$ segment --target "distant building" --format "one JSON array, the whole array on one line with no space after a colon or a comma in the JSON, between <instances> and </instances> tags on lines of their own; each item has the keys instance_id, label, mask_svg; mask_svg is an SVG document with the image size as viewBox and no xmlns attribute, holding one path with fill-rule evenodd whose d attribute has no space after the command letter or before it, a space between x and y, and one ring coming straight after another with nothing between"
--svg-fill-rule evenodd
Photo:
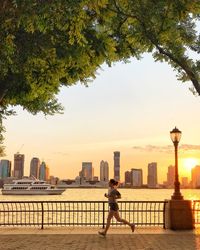
<instances>
[{"instance_id":1,"label":"distant building","mask_svg":"<svg viewBox=\"0 0 200 250\"><path fill-rule=\"evenodd\" d=\"M182 188L188 188L189 186L189 182L188 177L182 177L181 180L181 184Z\"/></svg>"},{"instance_id":2,"label":"distant building","mask_svg":"<svg viewBox=\"0 0 200 250\"><path fill-rule=\"evenodd\" d=\"M99 180L98 176L94 176L93 179L94 182L98 182Z\"/></svg>"},{"instance_id":3,"label":"distant building","mask_svg":"<svg viewBox=\"0 0 200 250\"><path fill-rule=\"evenodd\" d=\"M58 177L50 176L49 179L49 183L52 185L57 185L59 181L59 178Z\"/></svg>"},{"instance_id":4,"label":"distant building","mask_svg":"<svg viewBox=\"0 0 200 250\"><path fill-rule=\"evenodd\" d=\"M200 166L195 166L197 167L192 168L192 187L195 188L200 188Z\"/></svg>"},{"instance_id":5,"label":"distant building","mask_svg":"<svg viewBox=\"0 0 200 250\"><path fill-rule=\"evenodd\" d=\"M137 169L133 168L132 170L131 168L131 185L134 187L142 187L143 183L143 174L142 169Z\"/></svg>"},{"instance_id":6,"label":"distant building","mask_svg":"<svg viewBox=\"0 0 200 250\"><path fill-rule=\"evenodd\" d=\"M13 183L13 180L19 179L15 177L8 177L4 179L3 182L5 184L9 184Z\"/></svg>"},{"instance_id":7,"label":"distant building","mask_svg":"<svg viewBox=\"0 0 200 250\"><path fill-rule=\"evenodd\" d=\"M14 177L17 177L15 178L21 179L24 175L24 161L25 157L24 154L20 154L18 153L14 155Z\"/></svg>"},{"instance_id":8,"label":"distant building","mask_svg":"<svg viewBox=\"0 0 200 250\"><path fill-rule=\"evenodd\" d=\"M157 163L155 162L151 162L153 163L149 163L148 166L148 171L147 184L149 188L156 188L158 183L157 180Z\"/></svg>"},{"instance_id":9,"label":"distant building","mask_svg":"<svg viewBox=\"0 0 200 250\"><path fill-rule=\"evenodd\" d=\"M100 181L108 182L109 178L109 166L107 161L103 161L103 159L100 163Z\"/></svg>"},{"instance_id":10,"label":"distant building","mask_svg":"<svg viewBox=\"0 0 200 250\"><path fill-rule=\"evenodd\" d=\"M131 171L126 171L125 174L125 186L131 186Z\"/></svg>"},{"instance_id":11,"label":"distant building","mask_svg":"<svg viewBox=\"0 0 200 250\"><path fill-rule=\"evenodd\" d=\"M3 179L11 176L11 162L8 160L4 160L4 159L0 161L0 179Z\"/></svg>"},{"instance_id":12,"label":"distant building","mask_svg":"<svg viewBox=\"0 0 200 250\"><path fill-rule=\"evenodd\" d=\"M39 174L40 162L39 158L34 157L34 159L33 157L30 163L30 177L33 176L37 179L39 178Z\"/></svg>"},{"instance_id":13,"label":"distant building","mask_svg":"<svg viewBox=\"0 0 200 250\"><path fill-rule=\"evenodd\" d=\"M118 181L120 181L120 153L119 151L115 151L114 154L114 179Z\"/></svg>"},{"instance_id":14,"label":"distant building","mask_svg":"<svg viewBox=\"0 0 200 250\"><path fill-rule=\"evenodd\" d=\"M92 166L92 162L82 162L82 168L81 175L83 176L80 176L86 180L90 181L93 180L94 172L94 170Z\"/></svg>"},{"instance_id":15,"label":"distant building","mask_svg":"<svg viewBox=\"0 0 200 250\"><path fill-rule=\"evenodd\" d=\"M42 180L47 181L49 178L49 168L46 164L45 162L42 162L39 169L39 179Z\"/></svg>"},{"instance_id":16,"label":"distant building","mask_svg":"<svg viewBox=\"0 0 200 250\"><path fill-rule=\"evenodd\" d=\"M80 187L87 188L104 187L104 184L102 187L102 183L100 181L96 180L86 180L82 179L82 181L80 176L77 176L75 179L75 180L66 179L62 180L59 181L57 185L58 188L69 188L67 187L74 188ZM96 179L96 176L94 176L94 179Z\"/></svg>"},{"instance_id":17,"label":"distant building","mask_svg":"<svg viewBox=\"0 0 200 250\"><path fill-rule=\"evenodd\" d=\"M175 187L174 186L175 176L175 167L171 165L168 167L167 178L167 186L171 188Z\"/></svg>"}]
</instances>

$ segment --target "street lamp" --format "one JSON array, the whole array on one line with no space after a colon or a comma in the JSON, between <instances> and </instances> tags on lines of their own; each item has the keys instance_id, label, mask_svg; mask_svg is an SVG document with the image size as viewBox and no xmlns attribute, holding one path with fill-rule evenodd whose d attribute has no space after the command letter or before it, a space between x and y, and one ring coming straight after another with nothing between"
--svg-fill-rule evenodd
<instances>
[{"instance_id":1,"label":"street lamp","mask_svg":"<svg viewBox=\"0 0 200 250\"><path fill-rule=\"evenodd\" d=\"M172 197L171 195L172 200L183 200L183 196L181 194L180 189L180 185L178 171L178 144L181 138L181 136L182 132L178 129L176 127L171 131L170 132L170 136L175 148L175 176L174 189L174 193Z\"/></svg>"}]
</instances>

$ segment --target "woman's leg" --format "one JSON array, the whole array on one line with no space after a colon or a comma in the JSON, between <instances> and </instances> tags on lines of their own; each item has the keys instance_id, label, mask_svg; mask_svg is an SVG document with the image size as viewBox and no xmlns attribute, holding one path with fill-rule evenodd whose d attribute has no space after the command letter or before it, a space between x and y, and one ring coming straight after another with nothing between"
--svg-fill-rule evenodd
<instances>
[{"instance_id":1,"label":"woman's leg","mask_svg":"<svg viewBox=\"0 0 200 250\"><path fill-rule=\"evenodd\" d=\"M123 222L121 223L126 224L130 226L131 228L132 224L124 219L121 218L118 211L114 211L114 215L115 219L119 222Z\"/></svg>"},{"instance_id":2,"label":"woman's leg","mask_svg":"<svg viewBox=\"0 0 200 250\"><path fill-rule=\"evenodd\" d=\"M121 223L126 224L130 226L133 233L135 230L135 224L133 223L131 223L127 221L126 220L121 218L118 211L115 211L114 214L114 216L118 222L123 222Z\"/></svg>"},{"instance_id":3,"label":"woman's leg","mask_svg":"<svg viewBox=\"0 0 200 250\"><path fill-rule=\"evenodd\" d=\"M110 226L110 222L113 216L115 211L111 210L110 210L107 218L106 229L105 227L104 233L106 234Z\"/></svg>"}]
</instances>

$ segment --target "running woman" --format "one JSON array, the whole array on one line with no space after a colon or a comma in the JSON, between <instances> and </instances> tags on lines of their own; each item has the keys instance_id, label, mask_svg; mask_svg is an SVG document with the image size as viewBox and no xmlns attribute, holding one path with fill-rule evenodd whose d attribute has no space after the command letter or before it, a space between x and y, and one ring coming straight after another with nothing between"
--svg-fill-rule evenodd
<instances>
[{"instance_id":1,"label":"running woman","mask_svg":"<svg viewBox=\"0 0 200 250\"><path fill-rule=\"evenodd\" d=\"M99 231L98 233L103 236L106 236L108 229L109 229L111 220L113 216L114 216L117 221L122 223L125 224L129 225L133 233L135 229L135 224L129 222L124 219L121 218L119 214L119 208L116 200L121 198L121 195L117 189L117 187L119 183L113 179L110 179L109 184L109 188L108 194L103 195L107 198L108 198L108 201L110 209L107 219L107 222L106 227L104 231Z\"/></svg>"}]
</instances>

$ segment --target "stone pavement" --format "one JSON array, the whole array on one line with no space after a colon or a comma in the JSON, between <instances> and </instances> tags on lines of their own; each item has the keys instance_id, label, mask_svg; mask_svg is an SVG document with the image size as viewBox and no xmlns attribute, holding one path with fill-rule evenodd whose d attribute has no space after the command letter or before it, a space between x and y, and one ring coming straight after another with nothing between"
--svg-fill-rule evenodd
<instances>
[{"instance_id":1,"label":"stone pavement","mask_svg":"<svg viewBox=\"0 0 200 250\"><path fill-rule=\"evenodd\" d=\"M76 228L68 228L64 227L60 228L47 228L43 230L35 228L0 228L0 250L65 250L101 250L105 249L116 250L123 250L127 249L134 250L200 250L200 229L185 231L178 231L164 230L160 228L142 228L140 227L136 229L135 233L131 233L128 228L111 228L106 237L99 236L97 233L99 229L97 228Z\"/></svg>"}]
</instances>

